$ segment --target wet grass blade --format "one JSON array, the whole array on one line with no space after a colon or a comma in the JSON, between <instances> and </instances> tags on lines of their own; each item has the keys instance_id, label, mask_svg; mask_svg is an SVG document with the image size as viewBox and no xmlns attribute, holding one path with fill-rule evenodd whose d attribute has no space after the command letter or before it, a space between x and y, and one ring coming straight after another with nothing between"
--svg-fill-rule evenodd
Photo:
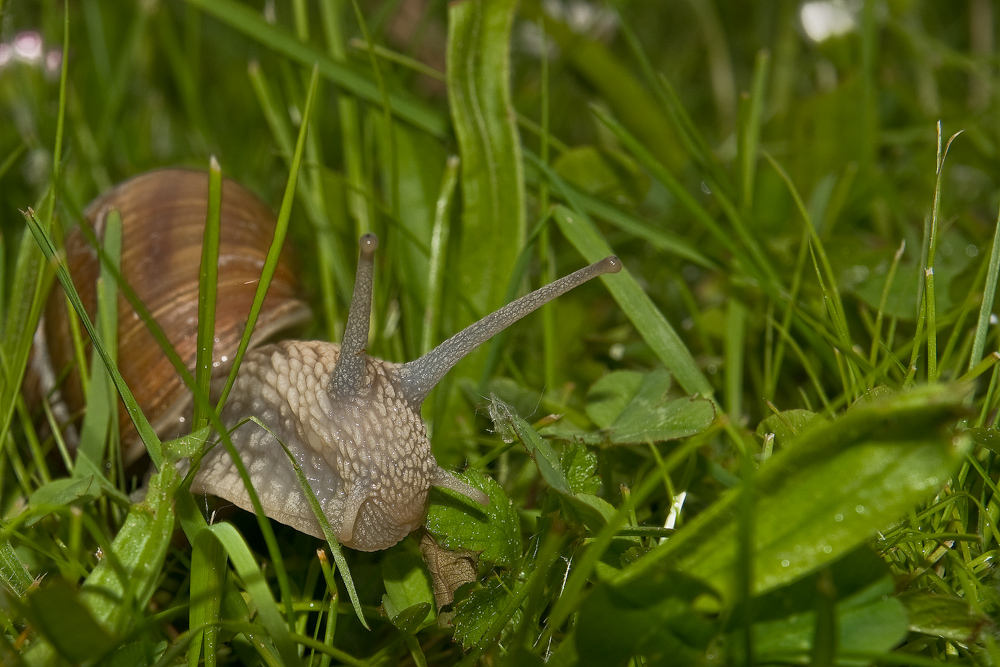
<instances>
[{"instance_id":1,"label":"wet grass blade","mask_svg":"<svg viewBox=\"0 0 1000 667\"><path fill-rule=\"evenodd\" d=\"M712 397L714 390L678 334L646 294L633 276L626 270L616 276L600 278L646 342L653 350L667 369L671 371L686 393ZM588 262L595 262L614 253L590 220L579 213L558 205L554 211L554 217L562 232Z\"/></svg>"},{"instance_id":2,"label":"wet grass blade","mask_svg":"<svg viewBox=\"0 0 1000 667\"><path fill-rule=\"evenodd\" d=\"M205 396L209 396L213 365L214 336L216 313L216 298L218 282L222 187L221 167L213 155L210 161L208 185L208 207L202 247L201 266L199 281L197 346L195 370L195 381L197 389ZM195 403L192 431L200 430L208 425L208 416L204 412L203 404Z\"/></svg>"}]
</instances>

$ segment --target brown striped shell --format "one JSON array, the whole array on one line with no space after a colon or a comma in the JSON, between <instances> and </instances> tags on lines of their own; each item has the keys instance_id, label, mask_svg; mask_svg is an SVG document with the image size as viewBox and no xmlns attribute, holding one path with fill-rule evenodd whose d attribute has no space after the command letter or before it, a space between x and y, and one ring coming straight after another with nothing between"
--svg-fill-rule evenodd
<instances>
[{"instance_id":1,"label":"brown striped shell","mask_svg":"<svg viewBox=\"0 0 1000 667\"><path fill-rule=\"evenodd\" d=\"M369 233L360 237L358 271L342 344L318 341L284 341L256 349L246 356L222 416L268 516L315 536L322 533L279 438L299 465L340 543L366 552L390 547L423 522L431 485L450 489L486 506L490 496L441 468L434 459L419 408L438 381L471 350L559 295L597 276L620 271L621 263L613 255L557 280L510 303L459 332L418 359L400 364L374 359L367 354L377 237ZM118 208L123 218L122 267L124 275L190 368L195 360L198 282L208 185L205 173L166 169L138 176L97 199L87 210L87 218L100 238L109 209ZM223 190L215 359L220 370L228 365L243 330L275 223L268 209L244 188L226 180ZM119 352L121 372L153 425L163 438L184 434L191 398L177 374L126 299L119 298ZM47 369L45 392L55 388L54 378L74 365L62 291L53 291L38 336L33 367ZM285 257L272 284L252 341L261 341L309 317L307 307L296 295L295 277ZM217 446L207 451L190 489L218 496L248 510L253 505L227 449ZM94 311L98 256L79 233L66 238L67 263L87 308ZM131 422L122 409L120 416L126 461L136 460L141 453ZM60 391L75 412L82 406L78 380L72 374ZM39 352L49 350L48 365ZM263 426L245 419L256 416Z\"/></svg>"},{"instance_id":2,"label":"brown striped shell","mask_svg":"<svg viewBox=\"0 0 1000 667\"><path fill-rule=\"evenodd\" d=\"M99 238L103 238L106 216L113 207L120 212L123 224L121 264L124 277L159 324L189 369L194 367L196 352L198 285L208 194L208 173L193 170L167 169L144 173L116 186L92 202L84 214ZM214 362L219 369L228 366L241 338L275 225L275 217L269 208L247 189L230 180L223 181L217 316L215 328ZM187 433L185 421L192 399L175 369L125 297L120 294L118 314L119 359L128 358L119 369L154 428L165 439ZM284 251L251 341L260 342L309 319L308 305L299 297L296 277L289 254ZM54 377L74 368L72 337L66 319L66 299L61 289L51 290L42 325ZM96 282L100 268L97 253L77 229L65 238L67 264L81 298L91 314L96 310ZM119 414L125 461L134 461L144 452L130 419L121 404ZM80 411L84 403L75 369L60 388L62 396L73 415Z\"/></svg>"}]
</instances>

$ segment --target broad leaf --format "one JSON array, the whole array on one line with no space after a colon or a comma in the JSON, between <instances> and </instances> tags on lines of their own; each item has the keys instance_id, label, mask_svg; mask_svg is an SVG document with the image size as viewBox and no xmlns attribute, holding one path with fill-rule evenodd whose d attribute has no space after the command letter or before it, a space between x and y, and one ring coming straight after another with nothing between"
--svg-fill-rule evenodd
<instances>
[{"instance_id":1,"label":"broad leaf","mask_svg":"<svg viewBox=\"0 0 1000 667\"><path fill-rule=\"evenodd\" d=\"M482 507L449 490L442 490L432 495L426 526L438 543L454 551L465 550L478 552L483 560L506 567L512 566L521 553L521 535L519 518L516 510L499 485L490 478L475 470L470 470L459 477L474 487L483 491L491 498L488 507Z\"/></svg>"}]
</instances>

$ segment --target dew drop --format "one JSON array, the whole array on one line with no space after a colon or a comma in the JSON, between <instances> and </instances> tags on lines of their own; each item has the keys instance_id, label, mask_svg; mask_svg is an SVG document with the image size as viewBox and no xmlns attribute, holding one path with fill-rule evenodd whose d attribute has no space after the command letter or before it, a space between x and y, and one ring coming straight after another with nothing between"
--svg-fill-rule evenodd
<instances>
[{"instance_id":1,"label":"dew drop","mask_svg":"<svg viewBox=\"0 0 1000 667\"><path fill-rule=\"evenodd\" d=\"M855 506L855 510L857 514L862 514L866 511L864 506L859 504Z\"/></svg>"},{"instance_id":2,"label":"dew drop","mask_svg":"<svg viewBox=\"0 0 1000 667\"><path fill-rule=\"evenodd\" d=\"M784 567L789 567L790 565L790 561L786 559L785 559L781 561L781 566Z\"/></svg>"},{"instance_id":3,"label":"dew drop","mask_svg":"<svg viewBox=\"0 0 1000 667\"><path fill-rule=\"evenodd\" d=\"M824 553L828 554L832 553L833 550L831 545L824 545L821 549Z\"/></svg>"},{"instance_id":4,"label":"dew drop","mask_svg":"<svg viewBox=\"0 0 1000 667\"><path fill-rule=\"evenodd\" d=\"M834 516L834 520L837 522L842 522L844 518L843 515L838 513Z\"/></svg>"}]
</instances>

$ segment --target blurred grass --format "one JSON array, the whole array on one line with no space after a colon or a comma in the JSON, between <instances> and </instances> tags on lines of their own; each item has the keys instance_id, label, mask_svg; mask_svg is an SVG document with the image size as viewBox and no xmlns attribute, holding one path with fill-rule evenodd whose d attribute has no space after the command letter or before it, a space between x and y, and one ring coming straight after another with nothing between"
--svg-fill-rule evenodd
<instances>
[{"instance_id":1,"label":"blurred grass","mask_svg":"<svg viewBox=\"0 0 1000 667\"><path fill-rule=\"evenodd\" d=\"M1000 610L995 584L999 518L995 297L1000 171L1000 88L996 9L989 0L949 3L866 1L854 5L846 33L817 41L803 25L809 3L678 2L388 2L248 3L232 0L107 3L0 2L0 332L0 574L11 590L0 596L1 660L33 664L53 654L83 662L291 664L305 651L321 664L455 664L462 656L447 627L394 625L378 612L384 554L347 553L368 633L334 589L329 564L313 556L318 542L275 523L266 545L254 520L239 514L203 539L205 520L173 477L147 507L126 500L142 479L98 474L100 489L66 483L61 444L36 429L19 397L31 338L52 273L19 211L32 207L40 227L57 244L97 193L139 172L172 164L205 168L210 156L272 206L292 206L289 233L317 319L306 334L336 340L351 296L356 236L371 229L381 235L370 353L394 361L410 360L503 300L613 250L629 273L582 287L524 322L443 382L426 408L438 460L449 469L477 459L519 509L526 546L522 561L505 574L483 563L483 583L459 604L456 619L470 664L587 664L581 649L603 639L577 636L573 620L626 614L612 602L625 593L653 629L684 626L660 602L641 596L663 584L701 630L677 634L692 660L730 664L772 660L837 662L843 650L895 653L886 662L995 664L1000 657L990 630ZM635 386L609 398L587 388L612 371L659 372L672 370L671 400L697 392L716 401L718 418L710 429L681 441L587 448L570 435L605 428L594 406L610 399L654 415ZM911 442L912 490L903 507L886 499L829 552L808 532L836 521L810 493L825 482L841 508L868 507L906 474L864 470L865 446L887 471L885 443ZM487 392L498 395L553 442L546 471L560 467L570 488L553 489L526 451L495 434L483 408ZM809 527L782 536L781 549L809 551L793 576L775 564L745 562L780 524L791 497ZM873 442L852 429L838 444L862 443L842 456L830 449L793 469L790 443L814 447L860 421L866 427L908 409L929 421L883 428ZM873 594L893 594L893 617L908 629L887 645L867 643L853 624ZM81 623L99 622L90 645L59 642L50 612L60 606ZM794 650L775 636L772 604L795 611L805 644ZM640 637L617 653L608 634L606 665L635 654L656 665L660 648ZM881 564L844 583L863 537ZM79 592L83 581L110 581L118 602ZM723 596L683 598L704 575ZM172 537L175 513L195 547ZM740 582L718 583L737 557ZM140 539L144 518L160 528ZM776 488L785 471L794 494ZM506 379L481 381L483 367ZM407 542L387 554L416 552Z\"/></svg>"}]
</instances>

